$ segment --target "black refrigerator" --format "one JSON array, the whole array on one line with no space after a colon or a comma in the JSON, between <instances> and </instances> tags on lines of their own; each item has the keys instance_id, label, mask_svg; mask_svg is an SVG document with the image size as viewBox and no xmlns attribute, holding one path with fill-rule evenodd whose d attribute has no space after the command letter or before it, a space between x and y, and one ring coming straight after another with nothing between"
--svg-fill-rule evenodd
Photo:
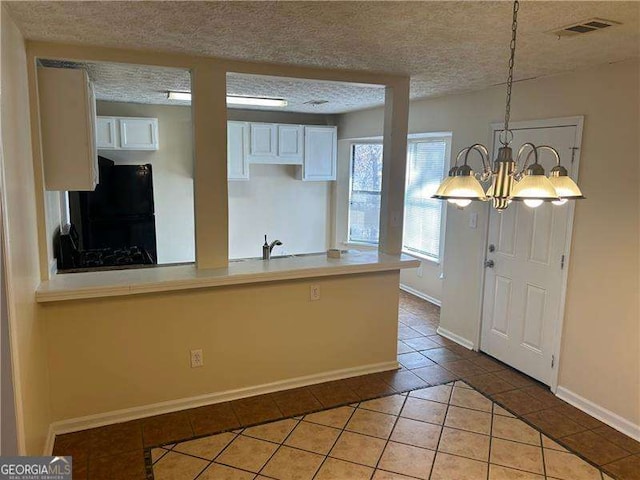
<instances>
[{"instance_id":1,"label":"black refrigerator","mask_svg":"<svg viewBox=\"0 0 640 480\"><path fill-rule=\"evenodd\" d=\"M93 192L69 192L69 201L71 220L79 234L80 250L109 249L122 249L137 247L146 250L155 264L157 260L152 165L115 165L113 161L99 156L99 183Z\"/></svg>"}]
</instances>

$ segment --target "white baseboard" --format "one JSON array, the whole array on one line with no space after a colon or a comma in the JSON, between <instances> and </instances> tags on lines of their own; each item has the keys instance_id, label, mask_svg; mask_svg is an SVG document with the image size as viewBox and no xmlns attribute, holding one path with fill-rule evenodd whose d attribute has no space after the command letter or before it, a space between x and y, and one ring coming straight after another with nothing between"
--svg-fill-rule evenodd
<instances>
[{"instance_id":1,"label":"white baseboard","mask_svg":"<svg viewBox=\"0 0 640 480\"><path fill-rule=\"evenodd\" d=\"M466 348L470 350L474 350L474 344L470 341L440 326L436 330L439 335L440 335Z\"/></svg>"},{"instance_id":2,"label":"white baseboard","mask_svg":"<svg viewBox=\"0 0 640 480\"><path fill-rule=\"evenodd\" d=\"M441 301L430 296L413 288L408 286L401 283L399 288L404 291L420 298L424 300L440 307L441 305Z\"/></svg>"},{"instance_id":3,"label":"white baseboard","mask_svg":"<svg viewBox=\"0 0 640 480\"><path fill-rule=\"evenodd\" d=\"M259 395L336 380L362 375L398 369L399 365L397 361L392 361L343 369L300 377L244 388L213 393L124 409L54 422L50 426L45 448L45 456L51 455L55 438L58 435L147 417L162 414Z\"/></svg>"},{"instance_id":4,"label":"white baseboard","mask_svg":"<svg viewBox=\"0 0 640 480\"><path fill-rule=\"evenodd\" d=\"M556 396L577 408L617 430L634 439L640 442L640 425L637 425L613 412L559 385L556 391Z\"/></svg>"}]
</instances>

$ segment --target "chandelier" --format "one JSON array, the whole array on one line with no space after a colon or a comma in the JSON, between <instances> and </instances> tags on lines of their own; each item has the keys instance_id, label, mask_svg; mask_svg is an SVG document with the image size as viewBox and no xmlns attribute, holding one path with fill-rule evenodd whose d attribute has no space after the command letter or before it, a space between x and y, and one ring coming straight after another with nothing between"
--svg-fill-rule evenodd
<instances>
[{"instance_id":1,"label":"chandelier","mask_svg":"<svg viewBox=\"0 0 640 480\"><path fill-rule=\"evenodd\" d=\"M546 201L560 206L570 200L584 198L578 186L568 175L567 169L561 165L559 153L553 147L546 145L537 146L529 142L524 143L518 151L514 162L511 145L513 134L509 127L513 72L516 44L518 0L513 5L512 37L511 39L504 126L498 137L501 144L492 170L490 163L488 150L484 145L477 143L463 149L458 153L454 165L432 198L442 199L461 207L465 207L473 201L491 201L494 208L499 211L505 210L512 201L523 201L528 207L536 208ZM547 178L544 168L539 162L540 152L549 152L554 156L556 163ZM468 164L469 155L476 152L482 162L482 171L476 174ZM491 183L486 193L482 183ZM462 158L463 164L457 166Z\"/></svg>"}]
</instances>

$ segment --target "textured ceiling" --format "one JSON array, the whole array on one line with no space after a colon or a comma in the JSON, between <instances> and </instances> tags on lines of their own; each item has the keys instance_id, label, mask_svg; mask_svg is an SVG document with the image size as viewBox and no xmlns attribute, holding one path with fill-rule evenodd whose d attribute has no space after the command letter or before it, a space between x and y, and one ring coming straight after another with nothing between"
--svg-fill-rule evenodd
<instances>
[{"instance_id":1,"label":"textured ceiling","mask_svg":"<svg viewBox=\"0 0 640 480\"><path fill-rule=\"evenodd\" d=\"M94 2L4 2L28 39L188 53L257 61L337 68L344 68L411 75L412 99L477 89L505 82L512 7L510 2L330 2L107 2ZM619 61L640 56L640 2L572 2L523 1L520 8L515 78L522 79L553 74L598 64ZM547 31L593 17L599 17L623 23L604 30L559 40ZM237 86L248 87L248 82L242 81Z\"/></svg>"},{"instance_id":2,"label":"textured ceiling","mask_svg":"<svg viewBox=\"0 0 640 480\"><path fill-rule=\"evenodd\" d=\"M276 110L321 114L335 114L379 105L384 102L384 88L377 86L368 86L337 82L315 81L233 73L227 76L227 91L229 95L246 96L255 96L269 98L285 98L288 102L288 106ZM93 84L97 100L139 103L177 105L189 105L189 102L171 100L167 98L167 91L190 91L190 76L188 70L158 67L108 63L79 63L40 59L44 66L72 68L82 68L86 70ZM305 103L313 100L322 100L328 102L315 106ZM235 108L266 110L273 108L239 106Z\"/></svg>"}]
</instances>

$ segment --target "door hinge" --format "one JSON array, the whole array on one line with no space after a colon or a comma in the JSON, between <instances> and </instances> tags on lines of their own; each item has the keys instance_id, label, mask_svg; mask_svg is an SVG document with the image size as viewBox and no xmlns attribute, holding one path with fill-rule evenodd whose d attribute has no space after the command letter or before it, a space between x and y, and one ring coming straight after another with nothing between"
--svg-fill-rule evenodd
<instances>
[{"instance_id":1,"label":"door hinge","mask_svg":"<svg viewBox=\"0 0 640 480\"><path fill-rule=\"evenodd\" d=\"M564 269L565 261L565 257L564 253L561 257L561 270Z\"/></svg>"},{"instance_id":2,"label":"door hinge","mask_svg":"<svg viewBox=\"0 0 640 480\"><path fill-rule=\"evenodd\" d=\"M551 362L551 368L554 368L555 362L555 357L556 356L552 355Z\"/></svg>"}]
</instances>

